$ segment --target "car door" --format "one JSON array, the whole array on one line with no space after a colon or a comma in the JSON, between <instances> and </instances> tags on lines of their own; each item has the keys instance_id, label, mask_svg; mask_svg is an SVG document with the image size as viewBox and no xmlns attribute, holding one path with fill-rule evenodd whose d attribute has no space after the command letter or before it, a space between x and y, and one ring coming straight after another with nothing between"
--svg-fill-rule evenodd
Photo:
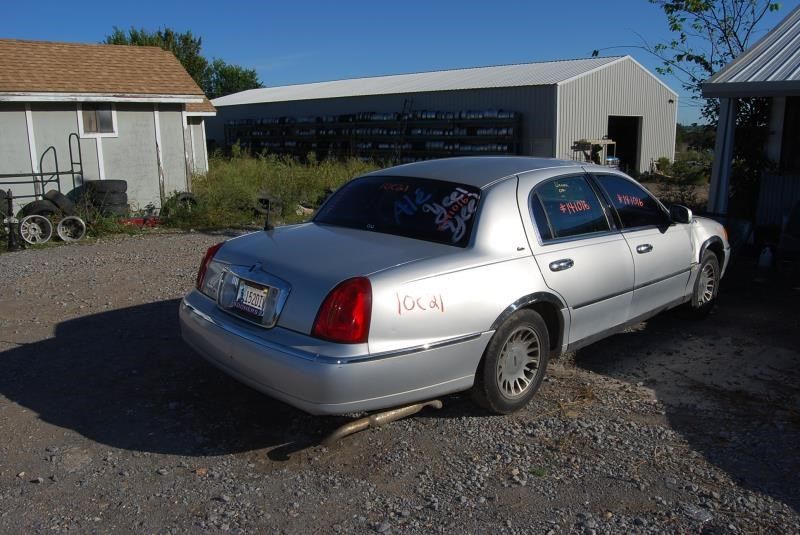
<instances>
[{"instance_id":1,"label":"car door","mask_svg":"<svg viewBox=\"0 0 800 535\"><path fill-rule=\"evenodd\" d=\"M629 246L634 262L635 283L630 311L630 320L645 316L653 311L680 300L686 295L692 261L692 249L689 225L673 224L666 209L644 188L630 178L614 174L595 174L594 177L616 213L615 217Z\"/></svg>"},{"instance_id":2,"label":"car door","mask_svg":"<svg viewBox=\"0 0 800 535\"><path fill-rule=\"evenodd\" d=\"M634 284L633 261L627 244L610 219L607 211L585 174L580 173L560 176L541 181L540 175L520 176L518 200L529 243L540 271L548 287L560 295L568 306L571 318L570 330L564 337L571 344L604 332L626 321Z\"/></svg>"}]
</instances>

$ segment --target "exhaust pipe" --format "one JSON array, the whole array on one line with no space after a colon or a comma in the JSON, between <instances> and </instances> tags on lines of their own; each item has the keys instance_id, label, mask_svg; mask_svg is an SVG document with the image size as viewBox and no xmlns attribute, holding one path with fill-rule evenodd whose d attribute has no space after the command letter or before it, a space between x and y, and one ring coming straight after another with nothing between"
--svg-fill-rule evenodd
<instances>
[{"instance_id":1,"label":"exhaust pipe","mask_svg":"<svg viewBox=\"0 0 800 535\"><path fill-rule=\"evenodd\" d=\"M341 439L352 434L365 430L372 427L378 427L397 420L416 414L426 407L432 407L437 409L441 409L443 405L440 400L432 400L382 412L362 418L344 425L340 427L323 440L322 446L331 446L336 443Z\"/></svg>"}]
</instances>

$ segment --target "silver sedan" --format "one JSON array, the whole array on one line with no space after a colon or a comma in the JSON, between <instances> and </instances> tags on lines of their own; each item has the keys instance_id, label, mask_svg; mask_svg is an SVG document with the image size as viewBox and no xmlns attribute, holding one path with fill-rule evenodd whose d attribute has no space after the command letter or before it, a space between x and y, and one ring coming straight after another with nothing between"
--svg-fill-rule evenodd
<instances>
[{"instance_id":1,"label":"silver sedan","mask_svg":"<svg viewBox=\"0 0 800 535\"><path fill-rule=\"evenodd\" d=\"M683 305L694 316L704 316L713 304L730 255L725 229L713 220L696 217L685 206L666 207L630 177L608 168L558 160L517 157L470 157L419 162L377 171L348 182L322 205L310 222L237 237L208 249L198 274L196 287L179 305L183 340L217 367L255 389L313 414L337 414L385 408L470 389L476 401L493 412L508 413L527 405L543 379L549 357L587 345L667 309Z\"/></svg>"}]
</instances>

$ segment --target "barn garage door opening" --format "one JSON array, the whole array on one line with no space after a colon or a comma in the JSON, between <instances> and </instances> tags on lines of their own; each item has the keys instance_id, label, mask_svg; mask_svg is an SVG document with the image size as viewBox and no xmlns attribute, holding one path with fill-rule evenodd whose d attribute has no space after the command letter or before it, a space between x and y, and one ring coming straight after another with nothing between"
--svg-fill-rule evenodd
<instances>
[{"instance_id":1,"label":"barn garage door opening","mask_svg":"<svg viewBox=\"0 0 800 535\"><path fill-rule=\"evenodd\" d=\"M633 116L608 116L608 137L612 140L616 142L616 155L620 161L620 169L626 172L634 173L639 169L640 149L641 117Z\"/></svg>"}]
</instances>

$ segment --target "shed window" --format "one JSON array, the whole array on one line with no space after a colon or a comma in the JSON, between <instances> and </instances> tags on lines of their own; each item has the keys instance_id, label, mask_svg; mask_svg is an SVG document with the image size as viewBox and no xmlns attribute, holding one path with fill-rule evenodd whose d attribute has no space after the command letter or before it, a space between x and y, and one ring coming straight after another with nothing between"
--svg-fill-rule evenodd
<instances>
[{"instance_id":1,"label":"shed window","mask_svg":"<svg viewBox=\"0 0 800 535\"><path fill-rule=\"evenodd\" d=\"M83 134L115 134L113 116L113 110L111 104L84 104L81 111L82 115L83 129Z\"/></svg>"}]
</instances>

